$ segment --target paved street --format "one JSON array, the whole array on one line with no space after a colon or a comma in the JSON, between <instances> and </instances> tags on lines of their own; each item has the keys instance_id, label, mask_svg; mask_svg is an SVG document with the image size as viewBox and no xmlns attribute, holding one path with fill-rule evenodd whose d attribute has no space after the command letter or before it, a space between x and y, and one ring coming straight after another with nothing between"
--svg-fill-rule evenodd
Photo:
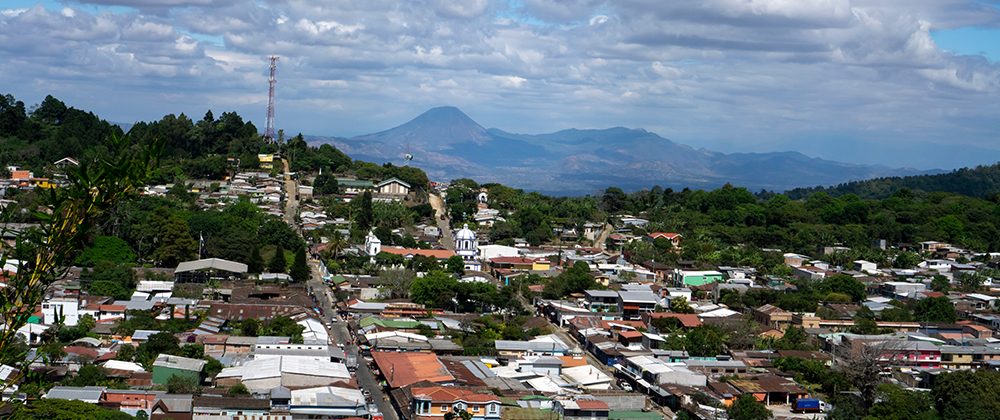
<instances>
[{"instance_id":1,"label":"paved street","mask_svg":"<svg viewBox=\"0 0 1000 420\"><path fill-rule=\"evenodd\" d=\"M355 374L359 385L370 393L373 400L381 412L385 420L398 420L398 415L371 371L364 359L360 356L358 347L354 342L349 332L345 321L338 319L337 322L328 324L328 330L335 343L344 343L344 350L348 357L359 361ZM332 318L337 318L335 306L335 297L332 290L321 280L318 267L320 262L313 260L310 264L313 274L308 284L315 293L324 312L327 322Z\"/></svg>"}]
</instances>

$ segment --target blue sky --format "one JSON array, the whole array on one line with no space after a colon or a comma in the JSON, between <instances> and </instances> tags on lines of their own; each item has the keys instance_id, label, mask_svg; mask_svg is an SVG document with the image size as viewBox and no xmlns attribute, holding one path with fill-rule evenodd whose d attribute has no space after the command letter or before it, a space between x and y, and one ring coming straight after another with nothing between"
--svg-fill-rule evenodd
<instances>
[{"instance_id":1,"label":"blue sky","mask_svg":"<svg viewBox=\"0 0 1000 420\"><path fill-rule=\"evenodd\" d=\"M697 1L611 0L414 0L405 2L371 0L0 0L0 87L31 105L50 94L113 121L150 120L178 112L199 117L209 108L218 113L233 109L262 127L265 114L267 55L280 54L277 123L287 132L350 137L396 126L433 106L456 105L484 126L525 133L548 132L566 128L642 127L683 144L727 152L794 150L829 159L922 168L945 168L1000 160L1000 2L969 0L708 0Z\"/></svg>"}]
</instances>

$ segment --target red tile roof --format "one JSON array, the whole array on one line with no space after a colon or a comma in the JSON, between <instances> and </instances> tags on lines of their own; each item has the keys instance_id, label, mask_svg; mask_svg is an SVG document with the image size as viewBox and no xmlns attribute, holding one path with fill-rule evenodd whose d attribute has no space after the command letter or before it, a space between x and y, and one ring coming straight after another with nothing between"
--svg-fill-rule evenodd
<instances>
[{"instance_id":1,"label":"red tile roof","mask_svg":"<svg viewBox=\"0 0 1000 420\"><path fill-rule=\"evenodd\" d=\"M609 410L609 406L606 402L598 400L586 399L580 399L575 401L578 406L581 410Z\"/></svg>"},{"instance_id":2,"label":"red tile roof","mask_svg":"<svg viewBox=\"0 0 1000 420\"><path fill-rule=\"evenodd\" d=\"M533 259L521 257L495 257L488 260L492 263L497 264L533 264L535 260Z\"/></svg>"},{"instance_id":3,"label":"red tile roof","mask_svg":"<svg viewBox=\"0 0 1000 420\"><path fill-rule=\"evenodd\" d=\"M426 399L430 399L433 403L452 404L459 401L463 401L469 403L479 403L500 402L499 398L493 395L477 393L470 390L452 387L435 386L437 387L429 387L413 388L412 391L414 398Z\"/></svg>"},{"instance_id":4,"label":"red tile roof","mask_svg":"<svg viewBox=\"0 0 1000 420\"><path fill-rule=\"evenodd\" d=\"M662 237L672 240L677 237L683 236L677 233L669 232L653 232L655 233L650 233L648 236L654 239Z\"/></svg>"},{"instance_id":5,"label":"red tile roof","mask_svg":"<svg viewBox=\"0 0 1000 420\"><path fill-rule=\"evenodd\" d=\"M648 314L651 320L661 318L676 318L686 328L694 328L703 324L696 314L685 314L669 312L656 312Z\"/></svg>"},{"instance_id":6,"label":"red tile roof","mask_svg":"<svg viewBox=\"0 0 1000 420\"><path fill-rule=\"evenodd\" d=\"M412 256L421 255L438 259L447 259L456 255L453 251L447 250L421 249L390 247L382 247L380 251L403 256Z\"/></svg>"},{"instance_id":7,"label":"red tile roof","mask_svg":"<svg viewBox=\"0 0 1000 420\"><path fill-rule=\"evenodd\" d=\"M642 333L641 333L637 331L627 330L623 330L618 334L622 337L629 339L642 337Z\"/></svg>"},{"instance_id":8,"label":"red tile roof","mask_svg":"<svg viewBox=\"0 0 1000 420\"><path fill-rule=\"evenodd\" d=\"M399 388L425 380L430 382L441 383L454 381L455 377L448 371L435 354L412 352L407 353L385 352L372 352L372 356L382 374L387 380L392 388Z\"/></svg>"}]
</instances>

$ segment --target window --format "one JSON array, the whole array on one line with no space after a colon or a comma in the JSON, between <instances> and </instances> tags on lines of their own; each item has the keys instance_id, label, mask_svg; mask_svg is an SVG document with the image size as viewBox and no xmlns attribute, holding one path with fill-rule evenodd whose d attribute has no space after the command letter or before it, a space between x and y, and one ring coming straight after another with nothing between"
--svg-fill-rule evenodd
<instances>
[{"instance_id":1,"label":"window","mask_svg":"<svg viewBox=\"0 0 1000 420\"><path fill-rule=\"evenodd\" d=\"M487 410L488 414L497 414L499 410L498 409L498 405L494 403L492 403L487 406Z\"/></svg>"},{"instance_id":2,"label":"window","mask_svg":"<svg viewBox=\"0 0 1000 420\"><path fill-rule=\"evenodd\" d=\"M442 405L440 408L440 409L442 412L446 412L449 411L449 407L446 405Z\"/></svg>"},{"instance_id":3,"label":"window","mask_svg":"<svg viewBox=\"0 0 1000 420\"><path fill-rule=\"evenodd\" d=\"M480 411L480 407L478 406L473 406L471 407L473 412L478 413Z\"/></svg>"}]
</instances>

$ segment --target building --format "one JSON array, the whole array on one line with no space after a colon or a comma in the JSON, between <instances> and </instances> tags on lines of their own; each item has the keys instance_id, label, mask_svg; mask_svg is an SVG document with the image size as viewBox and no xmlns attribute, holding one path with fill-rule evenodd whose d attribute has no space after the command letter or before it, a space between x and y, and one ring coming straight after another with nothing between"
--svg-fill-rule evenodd
<instances>
[{"instance_id":1,"label":"building","mask_svg":"<svg viewBox=\"0 0 1000 420\"><path fill-rule=\"evenodd\" d=\"M433 387L415 387L411 389L412 397L410 408L417 418L444 418L447 413L465 411L470 414L474 420L497 420L501 418L501 403L500 398L492 394L480 393L467 389L452 387L435 386Z\"/></svg>"},{"instance_id":2,"label":"building","mask_svg":"<svg viewBox=\"0 0 1000 420\"><path fill-rule=\"evenodd\" d=\"M375 186L377 193L381 195L393 197L399 197L406 196L412 188L409 184L402 181L396 178L391 178L381 182Z\"/></svg>"},{"instance_id":3,"label":"building","mask_svg":"<svg viewBox=\"0 0 1000 420\"><path fill-rule=\"evenodd\" d=\"M192 410L193 396L188 394L164 394L154 404L149 412L151 420L192 420Z\"/></svg>"},{"instance_id":4,"label":"building","mask_svg":"<svg viewBox=\"0 0 1000 420\"><path fill-rule=\"evenodd\" d=\"M211 279L216 280L235 280L244 278L248 270L248 266L242 263L216 258L209 258L200 260L181 262L174 271L175 281L180 282L196 282L203 283Z\"/></svg>"},{"instance_id":5,"label":"building","mask_svg":"<svg viewBox=\"0 0 1000 420\"><path fill-rule=\"evenodd\" d=\"M205 396L194 396L192 400L192 420L244 419L266 418L271 410L271 401L267 399L260 399L252 397L220 396Z\"/></svg>"},{"instance_id":6,"label":"building","mask_svg":"<svg viewBox=\"0 0 1000 420\"><path fill-rule=\"evenodd\" d=\"M653 386L668 384L696 387L704 387L707 383L707 376L703 374L692 371L684 363L669 363L650 356L642 355L625 358L619 371L636 381L642 381Z\"/></svg>"},{"instance_id":7,"label":"building","mask_svg":"<svg viewBox=\"0 0 1000 420\"><path fill-rule=\"evenodd\" d=\"M478 239L476 233L468 228L468 224L465 224L462 229L457 231L454 238L455 244L455 253L462 258L464 265L464 269L468 271L480 271L482 267L479 260L478 243Z\"/></svg>"},{"instance_id":8,"label":"building","mask_svg":"<svg viewBox=\"0 0 1000 420\"><path fill-rule=\"evenodd\" d=\"M456 379L442 363L438 357L432 353L404 352L387 352L375 351L371 353L380 374L387 382L391 388L401 388L422 381L426 381L441 384L452 384Z\"/></svg>"},{"instance_id":9,"label":"building","mask_svg":"<svg viewBox=\"0 0 1000 420\"><path fill-rule=\"evenodd\" d=\"M623 290L618 292L619 298L618 303L623 319L636 320L640 319L643 313L647 313L654 312L659 301L655 293L649 290Z\"/></svg>"},{"instance_id":10,"label":"building","mask_svg":"<svg viewBox=\"0 0 1000 420\"><path fill-rule=\"evenodd\" d=\"M495 340L494 344L499 356L510 358L519 358L530 355L563 356L569 355L571 347L554 334L549 335L539 336L534 339L527 341Z\"/></svg>"},{"instance_id":11,"label":"building","mask_svg":"<svg viewBox=\"0 0 1000 420\"><path fill-rule=\"evenodd\" d=\"M766 304L753 310L754 319L759 323L766 326L780 330L783 330L792 323L792 313L770 304Z\"/></svg>"},{"instance_id":12,"label":"building","mask_svg":"<svg viewBox=\"0 0 1000 420\"><path fill-rule=\"evenodd\" d=\"M673 249L679 249L681 246L681 242L683 238L682 234L670 232L655 232L649 234L648 237L655 241L656 239L660 238L664 238L670 241L671 245Z\"/></svg>"},{"instance_id":13,"label":"building","mask_svg":"<svg viewBox=\"0 0 1000 420\"><path fill-rule=\"evenodd\" d=\"M289 354L296 352L311 352L310 348L297 348L293 346L306 347L301 345L257 344L254 358L239 365L223 369L216 377L216 385L229 387L240 382L253 392L263 392L280 386L292 389L319 387L348 382L352 376L344 363L332 362L329 353L322 356L298 356ZM270 353L286 353L281 355L269 354ZM272 350L268 347L279 347ZM328 351L324 348L320 351Z\"/></svg>"},{"instance_id":14,"label":"building","mask_svg":"<svg viewBox=\"0 0 1000 420\"><path fill-rule=\"evenodd\" d=\"M361 391L357 389L330 386L292 390L290 394L289 411L297 418L336 418L359 417L366 418L369 414L365 398Z\"/></svg>"},{"instance_id":15,"label":"building","mask_svg":"<svg viewBox=\"0 0 1000 420\"><path fill-rule=\"evenodd\" d=\"M676 269L674 272L674 283L677 287L700 286L711 283L719 282L723 281L724 277L723 273L716 271L687 271Z\"/></svg>"},{"instance_id":16,"label":"building","mask_svg":"<svg viewBox=\"0 0 1000 420\"><path fill-rule=\"evenodd\" d=\"M61 318L63 325L70 327L78 325L80 315L80 303L76 297L63 297L59 298L53 298L47 301L42 304L42 323L47 325L56 324Z\"/></svg>"},{"instance_id":17,"label":"building","mask_svg":"<svg viewBox=\"0 0 1000 420\"><path fill-rule=\"evenodd\" d=\"M106 389L100 405L122 411L133 415L139 411L144 411L149 414L158 399L166 393L162 391L138 390Z\"/></svg>"},{"instance_id":18,"label":"building","mask_svg":"<svg viewBox=\"0 0 1000 420\"><path fill-rule=\"evenodd\" d=\"M169 380L172 376L179 376L194 379L197 383L201 383L202 375L202 370L207 362L202 360L164 354L160 354L153 363L153 383L159 385L166 385Z\"/></svg>"},{"instance_id":19,"label":"building","mask_svg":"<svg viewBox=\"0 0 1000 420\"><path fill-rule=\"evenodd\" d=\"M107 388L98 386L77 387L67 386L54 386L41 398L46 399L59 399L80 401L92 404L96 404L100 403Z\"/></svg>"},{"instance_id":20,"label":"building","mask_svg":"<svg viewBox=\"0 0 1000 420\"><path fill-rule=\"evenodd\" d=\"M565 420L582 420L605 419L609 417L610 410L608 404L603 401L595 399L579 399L575 400L556 400L553 406L553 410Z\"/></svg>"},{"instance_id":21,"label":"building","mask_svg":"<svg viewBox=\"0 0 1000 420\"><path fill-rule=\"evenodd\" d=\"M592 312L613 312L619 310L619 296L618 292L610 290L585 290L585 307Z\"/></svg>"},{"instance_id":22,"label":"building","mask_svg":"<svg viewBox=\"0 0 1000 420\"><path fill-rule=\"evenodd\" d=\"M776 404L790 404L800 398L808 398L808 392L796 383L792 379L780 377L772 374L766 374L743 379L732 379L728 383L742 394L748 394L753 396L759 401L767 405Z\"/></svg>"}]
</instances>

